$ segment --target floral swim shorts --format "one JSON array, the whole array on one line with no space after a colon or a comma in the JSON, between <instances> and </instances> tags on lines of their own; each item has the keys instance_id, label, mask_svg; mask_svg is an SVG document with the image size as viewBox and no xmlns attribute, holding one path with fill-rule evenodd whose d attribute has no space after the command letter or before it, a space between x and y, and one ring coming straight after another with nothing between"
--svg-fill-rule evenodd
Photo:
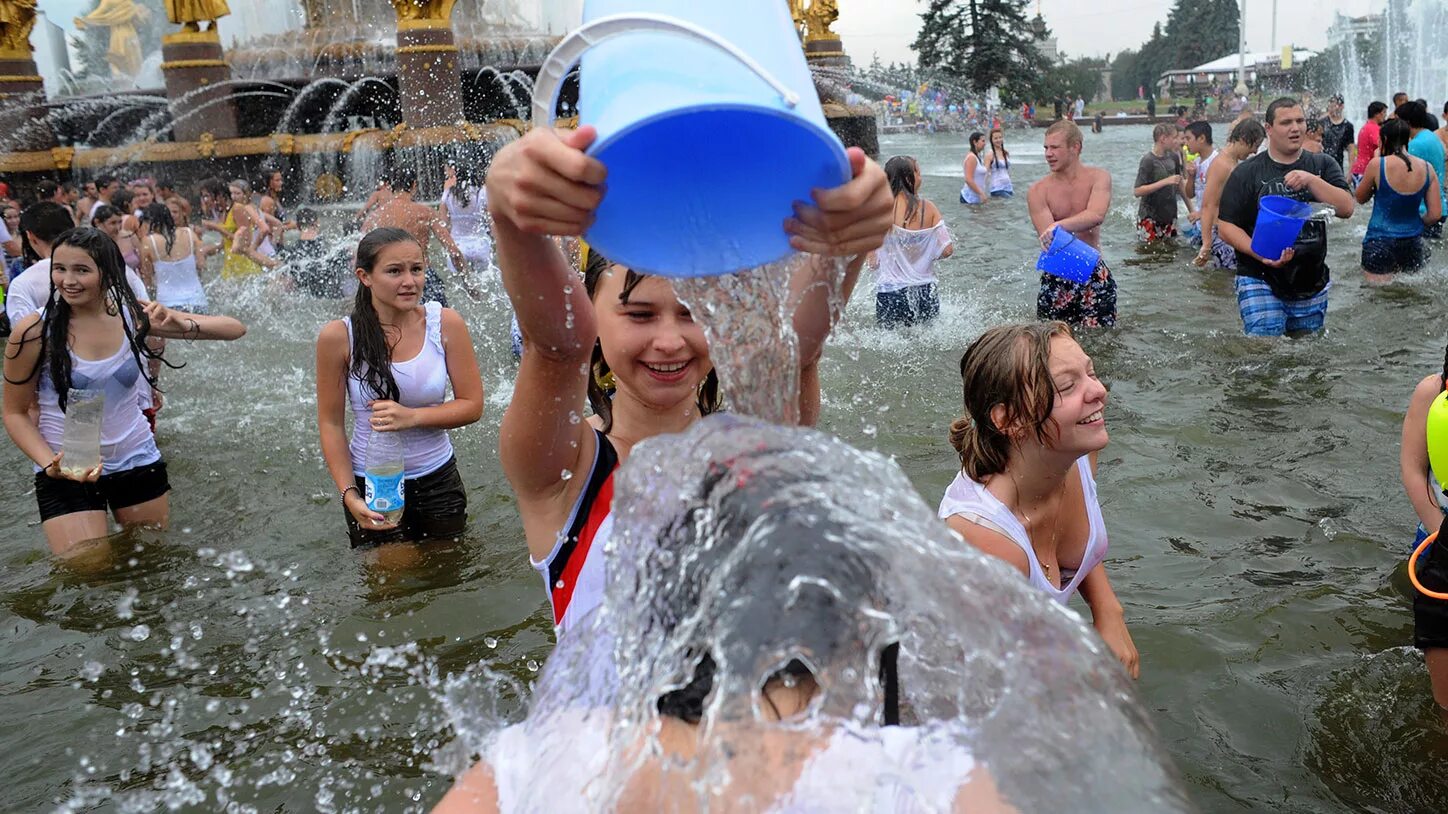
<instances>
[{"instance_id":1,"label":"floral swim shorts","mask_svg":"<svg viewBox=\"0 0 1448 814\"><path fill-rule=\"evenodd\" d=\"M1043 320L1059 320L1078 327L1110 327L1116 325L1117 286L1105 262L1100 260L1089 281L1080 284L1048 274L1041 274L1037 305L1037 318Z\"/></svg>"}]
</instances>

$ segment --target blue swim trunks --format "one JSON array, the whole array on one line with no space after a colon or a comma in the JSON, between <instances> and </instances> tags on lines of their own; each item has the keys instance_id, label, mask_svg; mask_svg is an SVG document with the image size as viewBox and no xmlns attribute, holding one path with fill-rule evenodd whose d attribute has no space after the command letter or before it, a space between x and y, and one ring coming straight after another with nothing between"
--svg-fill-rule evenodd
<instances>
[{"instance_id":1,"label":"blue swim trunks","mask_svg":"<svg viewBox=\"0 0 1448 814\"><path fill-rule=\"evenodd\" d=\"M1245 333L1250 336L1281 336L1289 332L1314 332L1323 329L1328 305L1330 283L1318 293L1309 298L1297 300L1284 300L1277 297L1266 281L1238 274L1235 278L1235 286Z\"/></svg>"}]
</instances>

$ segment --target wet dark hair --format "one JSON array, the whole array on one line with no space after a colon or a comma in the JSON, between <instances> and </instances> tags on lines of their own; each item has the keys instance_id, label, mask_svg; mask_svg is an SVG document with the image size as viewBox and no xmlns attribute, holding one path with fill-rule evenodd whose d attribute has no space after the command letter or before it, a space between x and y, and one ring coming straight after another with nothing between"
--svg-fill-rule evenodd
<instances>
[{"instance_id":1,"label":"wet dark hair","mask_svg":"<svg viewBox=\"0 0 1448 814\"><path fill-rule=\"evenodd\" d=\"M131 210L135 195L131 189L123 187L112 194L110 205L116 210L124 216L131 214Z\"/></svg>"},{"instance_id":2,"label":"wet dark hair","mask_svg":"<svg viewBox=\"0 0 1448 814\"><path fill-rule=\"evenodd\" d=\"M399 165L392 168L388 175L390 179L390 185L393 190L399 192L410 192L416 187L418 180L418 174L414 169L408 166Z\"/></svg>"},{"instance_id":3,"label":"wet dark hair","mask_svg":"<svg viewBox=\"0 0 1448 814\"><path fill-rule=\"evenodd\" d=\"M1003 129L999 127L994 127L988 135L986 142L992 146L993 157L991 167L1001 166L1008 169L1010 167L1009 152L1005 145L1004 134ZM996 158L994 152L993 137L996 133L1000 133L1002 137L1000 152L1004 159L1003 163Z\"/></svg>"},{"instance_id":4,"label":"wet dark hair","mask_svg":"<svg viewBox=\"0 0 1448 814\"><path fill-rule=\"evenodd\" d=\"M960 360L965 415L951 423L948 439L959 454L962 472L977 482L1005 471L1012 445L1010 429L1016 425L1034 434L1043 445L1049 440L1056 390L1049 368L1051 340L1057 336L1072 337L1071 329L1064 322L1039 322L1003 325L988 330L970 345ZM1004 424L998 427L990 414L997 405L1005 408Z\"/></svg>"},{"instance_id":5,"label":"wet dark hair","mask_svg":"<svg viewBox=\"0 0 1448 814\"><path fill-rule=\"evenodd\" d=\"M469 162L455 166L455 173L456 183L452 190L454 198L458 201L459 205L465 208L471 205L472 194L483 186L483 175L475 164Z\"/></svg>"},{"instance_id":6,"label":"wet dark hair","mask_svg":"<svg viewBox=\"0 0 1448 814\"><path fill-rule=\"evenodd\" d=\"M113 175L105 174L97 177L94 182L97 191L103 190L105 188L118 181L119 179Z\"/></svg>"},{"instance_id":7,"label":"wet dark hair","mask_svg":"<svg viewBox=\"0 0 1448 814\"><path fill-rule=\"evenodd\" d=\"M1290 97L1279 97L1270 103L1267 108L1265 114L1265 121L1269 126L1275 123L1276 115L1279 110L1295 107L1301 107L1300 103L1297 99Z\"/></svg>"},{"instance_id":8,"label":"wet dark hair","mask_svg":"<svg viewBox=\"0 0 1448 814\"><path fill-rule=\"evenodd\" d=\"M90 226L97 226L113 217L123 217L123 213L115 207L109 204L102 204L96 207L91 218Z\"/></svg>"},{"instance_id":9,"label":"wet dark hair","mask_svg":"<svg viewBox=\"0 0 1448 814\"><path fill-rule=\"evenodd\" d=\"M979 131L975 131L970 134L968 145L970 152L976 155L979 160L984 148L982 145L979 149L976 145L977 141L984 142L985 138L985 134Z\"/></svg>"},{"instance_id":10,"label":"wet dark hair","mask_svg":"<svg viewBox=\"0 0 1448 814\"><path fill-rule=\"evenodd\" d=\"M1212 128L1209 122L1202 120L1198 120L1188 124L1185 131L1193 136L1204 139L1209 144L1213 143L1213 133Z\"/></svg>"},{"instance_id":11,"label":"wet dark hair","mask_svg":"<svg viewBox=\"0 0 1448 814\"><path fill-rule=\"evenodd\" d=\"M1322 126L1319 120L1315 119L1308 119L1305 129L1307 133L1322 133Z\"/></svg>"},{"instance_id":12,"label":"wet dark hair","mask_svg":"<svg viewBox=\"0 0 1448 814\"><path fill-rule=\"evenodd\" d=\"M888 570L876 553L822 544L845 531L837 520L779 499L779 480L751 470L748 457L714 462L708 468L698 494L689 500L689 506L660 531L659 548L649 553L649 569L671 588L656 594L651 614L664 630L673 633L705 603L705 591L724 597L757 596L764 600L749 607L734 606L742 615L732 621L737 630L782 629L800 645L824 645L816 655L827 659L830 643L859 634L843 630L850 625L848 605L856 601L879 609L889 603L880 575ZM695 662L688 682L659 696L654 705L660 714L698 725L714 685L718 665L708 646L701 640L685 649L685 660ZM884 691L883 725L899 724L897 661L899 643L889 643L879 651L879 678ZM763 683L815 676L809 665L797 657L765 676ZM826 581L837 588L793 591L786 587L802 574ZM781 605L766 600L791 594L787 618L780 618ZM721 628L715 633L726 638L732 631ZM723 638L714 643L732 649Z\"/></svg>"},{"instance_id":13,"label":"wet dark hair","mask_svg":"<svg viewBox=\"0 0 1448 814\"><path fill-rule=\"evenodd\" d=\"M36 184L36 201L47 201L54 197L61 187L59 183L50 179L44 179Z\"/></svg>"},{"instance_id":14,"label":"wet dark hair","mask_svg":"<svg viewBox=\"0 0 1448 814\"><path fill-rule=\"evenodd\" d=\"M1261 123L1254 119L1246 119L1236 124L1229 133L1228 141L1246 144L1254 148L1258 147L1266 137L1265 129Z\"/></svg>"},{"instance_id":15,"label":"wet dark hair","mask_svg":"<svg viewBox=\"0 0 1448 814\"><path fill-rule=\"evenodd\" d=\"M154 185L157 190L164 189L168 189L175 190L175 183L171 178L164 176L160 176L155 181Z\"/></svg>"},{"instance_id":16,"label":"wet dark hair","mask_svg":"<svg viewBox=\"0 0 1448 814\"><path fill-rule=\"evenodd\" d=\"M1410 101L1399 105L1395 111L1395 118L1406 123L1413 128L1422 129L1434 129L1425 105L1417 101Z\"/></svg>"},{"instance_id":17,"label":"wet dark hair","mask_svg":"<svg viewBox=\"0 0 1448 814\"><path fill-rule=\"evenodd\" d=\"M116 243L104 231L91 227L76 227L59 236L52 248L52 255L62 247L71 246L86 252L95 263L101 279L101 289L108 313L123 315L122 323L129 347L141 373L152 387L159 389L156 378L148 373L146 359L158 360L174 369L181 367L165 360L161 351L149 348L145 342L150 330L150 324L126 278L124 260ZM24 379L6 381L16 385L28 382L45 366L57 394L60 410L66 412L71 381L72 364L69 343L71 307L57 292L52 275L47 301L42 318L20 339L19 346L31 341L42 341L35 367Z\"/></svg>"},{"instance_id":18,"label":"wet dark hair","mask_svg":"<svg viewBox=\"0 0 1448 814\"><path fill-rule=\"evenodd\" d=\"M905 195L907 207L904 220L908 224L913 218L917 211L921 209L916 186L916 175L918 166L914 158L909 156L894 156L887 161L884 169L893 196Z\"/></svg>"},{"instance_id":19,"label":"wet dark hair","mask_svg":"<svg viewBox=\"0 0 1448 814\"><path fill-rule=\"evenodd\" d=\"M308 207L302 207L296 211L296 223L301 227L313 226L318 225L319 221L316 211Z\"/></svg>"},{"instance_id":20,"label":"wet dark hair","mask_svg":"<svg viewBox=\"0 0 1448 814\"><path fill-rule=\"evenodd\" d=\"M349 376L358 380L378 399L397 401L401 395L392 372L391 349L373 303L370 287L359 284L355 295L351 318L353 340ZM359 242L356 253L356 267L371 273L374 269L381 251L388 246L404 242L418 243L408 231L393 227L381 227L368 232Z\"/></svg>"},{"instance_id":21,"label":"wet dark hair","mask_svg":"<svg viewBox=\"0 0 1448 814\"><path fill-rule=\"evenodd\" d=\"M1411 171L1411 164L1408 147L1412 137L1410 124L1399 117L1383 123L1380 131L1382 156L1398 156L1407 168ZM1379 182L1385 186L1389 183L1385 176Z\"/></svg>"},{"instance_id":22,"label":"wet dark hair","mask_svg":"<svg viewBox=\"0 0 1448 814\"><path fill-rule=\"evenodd\" d=\"M1388 108L1386 103L1379 101L1372 101L1367 108L1367 118L1371 119L1375 117L1380 113L1385 112Z\"/></svg>"},{"instance_id":23,"label":"wet dark hair","mask_svg":"<svg viewBox=\"0 0 1448 814\"><path fill-rule=\"evenodd\" d=\"M58 203L46 200L38 202L22 210L19 225L20 236L22 241L22 254L28 266L40 260L39 254L31 244L29 235L33 233L37 239L53 246L57 239L66 232L75 227L73 215L68 208Z\"/></svg>"},{"instance_id":24,"label":"wet dark hair","mask_svg":"<svg viewBox=\"0 0 1448 814\"><path fill-rule=\"evenodd\" d=\"M177 228L168 206L161 202L153 202L142 209L141 222L149 225L154 233L160 233L166 240L166 253L170 254L174 246Z\"/></svg>"},{"instance_id":25,"label":"wet dark hair","mask_svg":"<svg viewBox=\"0 0 1448 814\"><path fill-rule=\"evenodd\" d=\"M599 341L595 340L590 366L591 374L588 378L587 397L594 414L599 416L602 422L602 433L609 434L612 426L611 400L614 390L605 388L600 380L606 377L610 370ZM700 386L696 403L700 415L708 415L720 410L722 406L717 370L711 369ZM589 251L584 273L586 291L591 300L596 298L599 281L613 264L597 251ZM627 270L623 288L619 296L620 302L627 303L632 292L647 275Z\"/></svg>"}]
</instances>

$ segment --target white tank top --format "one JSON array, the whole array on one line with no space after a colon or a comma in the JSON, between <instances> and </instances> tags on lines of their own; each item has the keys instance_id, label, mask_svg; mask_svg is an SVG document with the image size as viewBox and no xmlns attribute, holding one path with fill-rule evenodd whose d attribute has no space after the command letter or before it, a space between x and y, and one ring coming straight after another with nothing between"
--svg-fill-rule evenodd
<instances>
[{"instance_id":1,"label":"white tank top","mask_svg":"<svg viewBox=\"0 0 1448 814\"><path fill-rule=\"evenodd\" d=\"M999 533L1016 543L1024 552L1029 562L1029 582L1062 604L1066 604L1088 574L1105 559L1109 542L1101 512L1088 456L1082 456L1077 462L1090 529L1081 564L1059 590L1047 579L1024 527L1010 510L984 486L960 471L947 489L939 507L938 516L943 520L953 516L958 516ZM1069 569L1062 568L1062 579L1066 578Z\"/></svg>"},{"instance_id":2,"label":"white tank top","mask_svg":"<svg viewBox=\"0 0 1448 814\"><path fill-rule=\"evenodd\" d=\"M438 406L445 401L449 382L442 338L442 306L435 301L424 304L426 322L424 343L417 356L407 361L391 363L391 369L399 391L399 403L410 408ZM453 457L453 448L446 430L431 428L414 428L400 431L404 448L405 478L413 479L435 472ZM379 398L356 377L349 375L347 381L349 402L354 415L353 431L349 444L354 474L362 477L366 464L365 457L371 433L369 403ZM349 365L353 338L350 317L343 317L348 333Z\"/></svg>"},{"instance_id":3,"label":"white tank top","mask_svg":"<svg viewBox=\"0 0 1448 814\"><path fill-rule=\"evenodd\" d=\"M151 387L136 360L129 340L110 358L95 361L83 359L71 353L71 389L104 390L105 402L102 415L101 442L102 475L107 475L156 463L162 457L141 407L151 404ZM39 429L45 441L58 453L63 447L65 416L59 406L58 394L50 377L48 363L42 366L38 383Z\"/></svg>"},{"instance_id":4,"label":"white tank top","mask_svg":"<svg viewBox=\"0 0 1448 814\"><path fill-rule=\"evenodd\" d=\"M951 242L951 236L943 220L931 228L914 230L894 225L876 255L876 293L888 293L910 287L937 282L933 266Z\"/></svg>"},{"instance_id":5,"label":"white tank top","mask_svg":"<svg viewBox=\"0 0 1448 814\"><path fill-rule=\"evenodd\" d=\"M186 250L183 256L176 260L163 260L163 243L158 235L151 235L151 247L155 257L154 266L154 277L157 301L169 308L179 308L186 310L207 308L208 300L199 278L194 252L194 236L189 228L177 229L175 247L179 247L184 232Z\"/></svg>"},{"instance_id":6,"label":"white tank top","mask_svg":"<svg viewBox=\"0 0 1448 814\"><path fill-rule=\"evenodd\" d=\"M989 166L989 192L1013 192L1013 186L1009 169L1010 165L1008 157L998 160Z\"/></svg>"},{"instance_id":7,"label":"white tank top","mask_svg":"<svg viewBox=\"0 0 1448 814\"><path fill-rule=\"evenodd\" d=\"M463 207L454 195L452 189L445 191L442 200L450 218L450 233L466 258L476 266L486 267L491 258L491 242L485 217L487 203L486 189L478 188L470 191L468 206Z\"/></svg>"},{"instance_id":8,"label":"white tank top","mask_svg":"<svg viewBox=\"0 0 1448 814\"><path fill-rule=\"evenodd\" d=\"M1195 173L1195 187L1194 204L1199 211L1203 203L1207 177L1211 165L1220 155L1222 150L1214 149L1210 156L1198 162Z\"/></svg>"},{"instance_id":9,"label":"white tank top","mask_svg":"<svg viewBox=\"0 0 1448 814\"><path fill-rule=\"evenodd\" d=\"M976 186L982 190L983 194L989 194L988 171L983 154L977 157L977 165L974 173ZM969 204L980 204L983 199L971 190L970 185L966 182L961 189L961 201Z\"/></svg>"}]
</instances>

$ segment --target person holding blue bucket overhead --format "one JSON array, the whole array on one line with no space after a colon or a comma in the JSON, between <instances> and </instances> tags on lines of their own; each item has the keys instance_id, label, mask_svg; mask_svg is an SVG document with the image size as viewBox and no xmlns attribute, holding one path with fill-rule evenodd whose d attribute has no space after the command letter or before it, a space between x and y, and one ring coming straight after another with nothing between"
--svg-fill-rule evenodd
<instances>
[{"instance_id":1,"label":"person holding blue bucket overhead","mask_svg":"<svg viewBox=\"0 0 1448 814\"><path fill-rule=\"evenodd\" d=\"M1072 121L1057 121L1045 130L1044 147L1049 173L1029 188L1027 198L1030 216L1044 251L1036 266L1042 271L1037 303L1037 319L1056 320L1083 327L1108 327L1116 325L1116 284L1099 253L1100 227L1110 209L1111 179L1106 170L1081 164L1082 133Z\"/></svg>"},{"instance_id":2,"label":"person holding blue bucket overhead","mask_svg":"<svg viewBox=\"0 0 1448 814\"><path fill-rule=\"evenodd\" d=\"M499 443L502 466L517 498L532 564L544 579L556 630L563 636L602 599L605 547L612 530L612 476L637 442L658 434L680 431L722 404L703 329L677 297L669 277L721 274L768 263L795 251L850 258L841 288L847 299L867 253L880 247L892 225L893 200L884 172L858 149L845 150L826 127L786 4L771 0L707 4L590 2L581 28L559 45L540 71L533 121L548 121L561 79L581 55L579 129L562 135L540 126L498 152L486 181L499 267L523 335L523 352L510 405L503 417ZM811 424L818 411L817 377L810 374L834 319L828 285L807 285L794 315L801 360L801 420ZM549 236L583 236L588 244L582 281ZM798 285L828 277L822 261L803 264Z\"/></svg>"},{"instance_id":3,"label":"person holding blue bucket overhead","mask_svg":"<svg viewBox=\"0 0 1448 814\"><path fill-rule=\"evenodd\" d=\"M1326 261L1327 223L1310 217L1312 202L1329 204L1339 218L1351 218L1355 203L1340 165L1329 156L1302 149L1306 118L1298 101L1284 96L1272 102L1265 113L1268 151L1241 162L1233 171L1222 191L1218 234L1237 254L1236 293L1245 332L1252 336L1281 336L1290 331L1318 331L1324 326L1331 277Z\"/></svg>"}]
</instances>

